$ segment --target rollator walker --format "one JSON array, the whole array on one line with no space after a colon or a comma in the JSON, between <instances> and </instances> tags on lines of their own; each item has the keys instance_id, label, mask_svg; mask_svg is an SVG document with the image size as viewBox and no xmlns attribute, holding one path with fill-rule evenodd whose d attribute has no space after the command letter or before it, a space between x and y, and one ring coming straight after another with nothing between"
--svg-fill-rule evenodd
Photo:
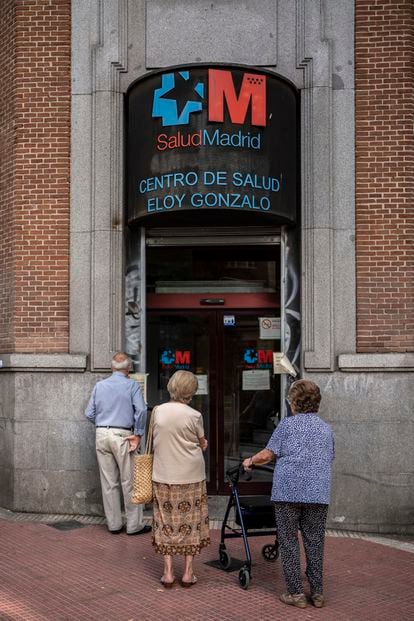
<instances>
[{"instance_id":1,"label":"rollator walker","mask_svg":"<svg viewBox=\"0 0 414 621\"><path fill-rule=\"evenodd\" d=\"M248 538L260 536L274 536L274 543L264 545L261 550L263 558L270 562L275 562L279 555L279 548L277 537L273 504L267 496L240 496L238 489L239 478L244 472L244 467L240 464L226 471L226 478L230 487L230 495L221 529L221 539L219 547L219 564L224 569L228 569L231 565L232 559L226 548L225 540L232 538L242 538L244 544L246 559L238 574L239 585L244 589L248 589L252 576L252 561ZM230 513L233 506L235 511L235 521L239 528L230 526L228 522ZM255 466L255 470L272 470L265 467ZM251 476L248 472L245 480L249 480Z\"/></svg>"}]
</instances>

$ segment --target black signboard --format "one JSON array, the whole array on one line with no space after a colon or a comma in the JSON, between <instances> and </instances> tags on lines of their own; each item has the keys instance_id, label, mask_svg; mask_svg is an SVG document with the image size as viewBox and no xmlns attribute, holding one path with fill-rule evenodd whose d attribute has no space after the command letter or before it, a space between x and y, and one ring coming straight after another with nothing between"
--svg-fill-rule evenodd
<instances>
[{"instance_id":1,"label":"black signboard","mask_svg":"<svg viewBox=\"0 0 414 621\"><path fill-rule=\"evenodd\" d=\"M271 222L294 223L296 218L297 172L297 123L298 97L294 87L271 73L238 66L197 66L180 67L152 73L131 86L127 99L127 201L128 223L155 224L180 223L195 225L202 223L252 223L263 226Z\"/></svg>"}]
</instances>

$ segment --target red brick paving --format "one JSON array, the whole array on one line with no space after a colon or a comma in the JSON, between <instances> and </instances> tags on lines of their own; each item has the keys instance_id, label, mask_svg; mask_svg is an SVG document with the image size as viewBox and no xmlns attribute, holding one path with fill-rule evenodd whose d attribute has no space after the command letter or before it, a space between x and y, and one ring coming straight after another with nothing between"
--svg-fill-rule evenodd
<instances>
[{"instance_id":1,"label":"red brick paving","mask_svg":"<svg viewBox=\"0 0 414 621\"><path fill-rule=\"evenodd\" d=\"M360 539L328 537L326 546L325 581L326 608L317 610L310 606L304 610L288 608L277 600L284 587L280 562L270 563L261 558L260 550L267 538L250 538L254 562L252 582L248 590L244 591L238 585L237 572L228 573L206 566L204 562L218 558L219 531L212 531L213 544L205 551L195 566L199 584L184 590L179 586L167 591L159 584L163 559L153 553L150 535L134 537L109 535L104 526L87 526L75 530L61 531L44 524L15 522L0 520L0 621L189 621L273 621L285 619L352 621L364 620L393 621L414 619L414 554ZM233 557L245 558L241 540L226 541Z\"/></svg>"}]
</instances>

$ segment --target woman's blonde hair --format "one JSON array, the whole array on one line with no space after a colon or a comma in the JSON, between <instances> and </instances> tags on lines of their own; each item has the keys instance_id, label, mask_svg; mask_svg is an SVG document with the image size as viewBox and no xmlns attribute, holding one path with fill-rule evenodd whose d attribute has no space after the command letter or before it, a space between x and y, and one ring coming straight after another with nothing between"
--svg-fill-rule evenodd
<instances>
[{"instance_id":1,"label":"woman's blonde hair","mask_svg":"<svg viewBox=\"0 0 414 621\"><path fill-rule=\"evenodd\" d=\"M298 413L318 413L321 399L321 395L319 387L313 382L309 380L297 380L291 386L288 395L288 400L293 410Z\"/></svg>"},{"instance_id":2,"label":"woman's blonde hair","mask_svg":"<svg viewBox=\"0 0 414 621\"><path fill-rule=\"evenodd\" d=\"M167 389L172 400L188 404L194 395L198 388L198 381L196 376L191 372L182 370L178 370L172 375L167 385Z\"/></svg>"}]
</instances>

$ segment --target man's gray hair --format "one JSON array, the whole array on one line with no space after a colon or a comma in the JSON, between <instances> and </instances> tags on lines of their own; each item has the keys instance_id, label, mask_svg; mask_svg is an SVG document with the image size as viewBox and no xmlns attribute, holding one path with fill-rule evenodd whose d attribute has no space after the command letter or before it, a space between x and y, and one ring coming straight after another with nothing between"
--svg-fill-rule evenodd
<instances>
[{"instance_id":1,"label":"man's gray hair","mask_svg":"<svg viewBox=\"0 0 414 621\"><path fill-rule=\"evenodd\" d=\"M127 370L131 369L133 364L131 359L125 354L121 352L118 352L113 356L111 365L113 370Z\"/></svg>"}]
</instances>

